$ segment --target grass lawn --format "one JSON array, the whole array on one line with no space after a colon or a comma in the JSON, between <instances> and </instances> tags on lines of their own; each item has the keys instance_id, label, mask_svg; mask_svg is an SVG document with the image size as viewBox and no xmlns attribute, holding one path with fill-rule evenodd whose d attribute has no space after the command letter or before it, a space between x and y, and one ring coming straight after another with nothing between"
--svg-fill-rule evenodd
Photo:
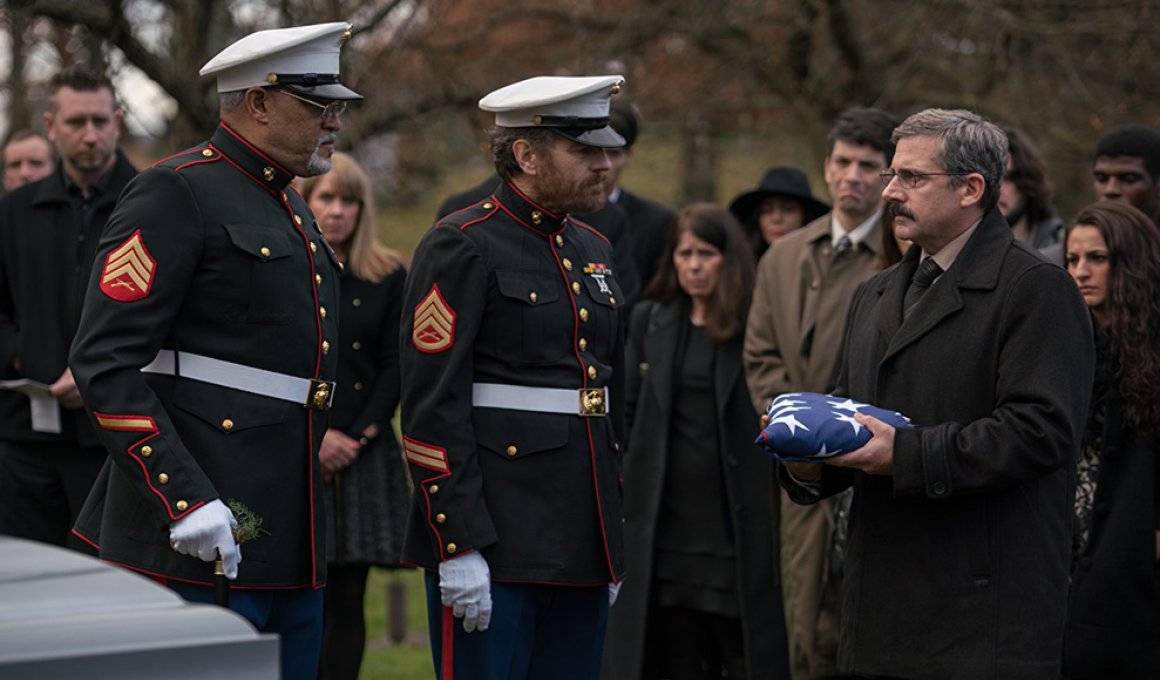
<instances>
[{"instance_id":1,"label":"grass lawn","mask_svg":"<svg viewBox=\"0 0 1160 680\"><path fill-rule=\"evenodd\" d=\"M426 606L422 572L416 569L388 570L375 568L370 571L365 602L367 627L367 647L360 673L360 680L431 680L435 677L429 647L426 620ZM406 627L404 639L399 643L391 639L388 623L388 590L399 590L394 584L401 585L406 615Z\"/></svg>"}]
</instances>

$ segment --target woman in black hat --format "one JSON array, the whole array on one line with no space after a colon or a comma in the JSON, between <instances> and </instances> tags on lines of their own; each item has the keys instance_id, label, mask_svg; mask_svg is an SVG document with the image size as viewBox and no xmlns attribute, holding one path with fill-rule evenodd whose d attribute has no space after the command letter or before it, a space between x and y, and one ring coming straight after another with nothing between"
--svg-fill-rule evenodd
<instances>
[{"instance_id":1,"label":"woman in black hat","mask_svg":"<svg viewBox=\"0 0 1160 680\"><path fill-rule=\"evenodd\" d=\"M766 170L757 188L739 195L730 204L730 210L743 225L757 259L781 236L799 228L829 212L830 206L813 198L808 179L805 174L796 168L777 167Z\"/></svg>"}]
</instances>

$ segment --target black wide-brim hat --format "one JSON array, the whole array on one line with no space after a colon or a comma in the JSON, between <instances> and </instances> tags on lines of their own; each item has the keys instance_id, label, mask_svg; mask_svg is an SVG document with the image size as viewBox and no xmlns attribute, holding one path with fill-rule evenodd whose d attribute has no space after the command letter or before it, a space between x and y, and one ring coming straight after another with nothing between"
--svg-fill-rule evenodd
<instances>
[{"instance_id":1,"label":"black wide-brim hat","mask_svg":"<svg viewBox=\"0 0 1160 680\"><path fill-rule=\"evenodd\" d=\"M750 219L758 209L762 201L769 197L780 196L792 198L801 202L803 207L803 226L830 211L829 205L813 197L807 176L799 169L788 167L776 167L766 170L757 188L741 194L732 201L729 206L730 211L743 223Z\"/></svg>"}]
</instances>

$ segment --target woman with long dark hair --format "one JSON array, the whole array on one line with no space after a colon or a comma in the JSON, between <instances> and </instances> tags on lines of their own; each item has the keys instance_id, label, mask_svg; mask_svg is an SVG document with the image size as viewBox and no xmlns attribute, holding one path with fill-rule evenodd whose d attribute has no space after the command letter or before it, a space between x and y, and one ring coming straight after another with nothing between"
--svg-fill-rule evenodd
<instances>
[{"instance_id":1,"label":"woman with long dark hair","mask_svg":"<svg viewBox=\"0 0 1160 680\"><path fill-rule=\"evenodd\" d=\"M1066 233L1066 264L1092 314L1097 350L1096 372L1088 420L1081 443L1076 500L1076 515L1069 613L1064 646L1063 673L1065 678L1160 678L1160 467L1157 463L1160 421L1160 231L1142 212L1124 203L1100 202L1082 210Z\"/></svg>"},{"instance_id":2,"label":"woman with long dark hair","mask_svg":"<svg viewBox=\"0 0 1160 680\"><path fill-rule=\"evenodd\" d=\"M753 446L758 420L744 380L741 358L742 338L754 281L753 254L738 222L725 208L700 202L682 209L646 301L633 309L627 350L626 407L631 433L624 462L625 535L627 579L611 612L604 677L625 680L644 678L788 678L782 605L777 584L769 463Z\"/></svg>"},{"instance_id":3,"label":"woman with long dark hair","mask_svg":"<svg viewBox=\"0 0 1160 680\"><path fill-rule=\"evenodd\" d=\"M324 629L320 676L329 680L356 679L365 645L363 601L370 566L398 566L409 500L406 470L392 423L400 398L399 328L405 272L398 255L379 244L375 226L373 194L368 176L350 156L335 152L331 171L305 181L302 191L326 239L345 266L340 284L339 337L324 345L324 351L340 351L337 384L329 424L319 455L326 493L328 521L328 575L324 609Z\"/></svg>"}]
</instances>

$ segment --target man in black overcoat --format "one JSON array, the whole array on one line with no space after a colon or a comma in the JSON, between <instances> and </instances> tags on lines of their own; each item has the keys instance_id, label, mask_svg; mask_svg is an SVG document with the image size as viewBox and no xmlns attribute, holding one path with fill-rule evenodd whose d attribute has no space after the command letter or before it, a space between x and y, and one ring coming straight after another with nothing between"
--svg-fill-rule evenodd
<instances>
[{"instance_id":1,"label":"man in black overcoat","mask_svg":"<svg viewBox=\"0 0 1160 680\"><path fill-rule=\"evenodd\" d=\"M853 485L839 664L843 672L864 676L941 680L1058 679L1067 596L1075 464L1092 381L1094 353L1089 314L1068 274L1016 241L996 205L1007 158L1007 141L1001 129L970 112L930 109L911 116L893 132L898 146L883 190L899 236L915 242L902 261L861 286L851 308L838 369L837 392L908 415L918 427L897 430L861 414L852 427L868 427L874 436L864 448L828 459L826 465L790 464L782 483L795 501L809 504Z\"/></svg>"}]
</instances>

